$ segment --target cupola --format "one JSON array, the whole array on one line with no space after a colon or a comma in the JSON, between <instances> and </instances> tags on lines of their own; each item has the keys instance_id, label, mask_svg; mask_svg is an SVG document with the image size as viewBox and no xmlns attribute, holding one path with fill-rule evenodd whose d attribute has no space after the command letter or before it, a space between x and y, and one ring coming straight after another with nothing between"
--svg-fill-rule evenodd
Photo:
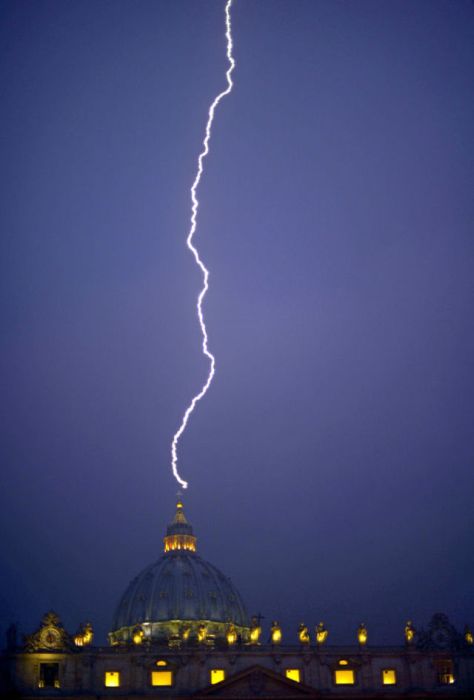
<instances>
[{"instance_id":1,"label":"cupola","mask_svg":"<svg viewBox=\"0 0 474 700\"><path fill-rule=\"evenodd\" d=\"M193 533L193 528L186 518L180 493L178 493L175 516L167 528L167 532L164 538L164 553L182 550L192 552L196 552L196 544L197 540Z\"/></svg>"}]
</instances>

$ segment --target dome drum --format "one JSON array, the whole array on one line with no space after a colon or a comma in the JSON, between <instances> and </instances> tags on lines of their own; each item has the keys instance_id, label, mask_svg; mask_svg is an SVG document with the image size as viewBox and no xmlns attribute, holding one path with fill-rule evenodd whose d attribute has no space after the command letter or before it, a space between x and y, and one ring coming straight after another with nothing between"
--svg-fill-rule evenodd
<instances>
[{"instance_id":1,"label":"dome drum","mask_svg":"<svg viewBox=\"0 0 474 700\"><path fill-rule=\"evenodd\" d=\"M197 621L170 620L161 622L145 622L140 625L144 633L143 644L155 643L177 648L198 646L213 647L225 647L229 646L227 639L228 630L231 623L201 620ZM112 646L133 644L134 631L137 626L128 626L109 633L109 641ZM233 625L237 636L238 643L248 644L250 639L249 628L245 626Z\"/></svg>"}]
</instances>

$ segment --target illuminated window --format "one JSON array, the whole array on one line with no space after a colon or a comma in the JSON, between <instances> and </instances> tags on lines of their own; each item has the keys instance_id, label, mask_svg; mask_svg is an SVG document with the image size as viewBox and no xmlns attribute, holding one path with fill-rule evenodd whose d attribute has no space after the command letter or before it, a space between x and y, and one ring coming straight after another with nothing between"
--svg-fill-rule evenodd
<instances>
[{"instance_id":1,"label":"illuminated window","mask_svg":"<svg viewBox=\"0 0 474 700\"><path fill-rule=\"evenodd\" d=\"M287 678L296 682L300 682L301 680L301 674L300 669L289 669L289 668L285 670L286 679Z\"/></svg>"},{"instance_id":2,"label":"illuminated window","mask_svg":"<svg viewBox=\"0 0 474 700\"><path fill-rule=\"evenodd\" d=\"M151 671L151 685L157 687L171 687L173 683L173 675L172 671Z\"/></svg>"},{"instance_id":3,"label":"illuminated window","mask_svg":"<svg viewBox=\"0 0 474 700\"><path fill-rule=\"evenodd\" d=\"M336 669L334 673L335 675L335 685L354 685L355 681L355 672L351 669Z\"/></svg>"},{"instance_id":4,"label":"illuminated window","mask_svg":"<svg viewBox=\"0 0 474 700\"><path fill-rule=\"evenodd\" d=\"M453 684L455 681L453 665L452 661L448 659L436 661L437 679L438 683L442 685Z\"/></svg>"},{"instance_id":5,"label":"illuminated window","mask_svg":"<svg viewBox=\"0 0 474 700\"><path fill-rule=\"evenodd\" d=\"M385 685L395 685L397 681L395 669L383 669L382 672L382 684Z\"/></svg>"},{"instance_id":6,"label":"illuminated window","mask_svg":"<svg viewBox=\"0 0 474 700\"><path fill-rule=\"evenodd\" d=\"M107 687L120 687L120 672L116 671L105 671L104 684Z\"/></svg>"},{"instance_id":7,"label":"illuminated window","mask_svg":"<svg viewBox=\"0 0 474 700\"><path fill-rule=\"evenodd\" d=\"M38 685L41 688L47 687L52 688L60 688L59 677L59 663L40 663L40 675Z\"/></svg>"},{"instance_id":8,"label":"illuminated window","mask_svg":"<svg viewBox=\"0 0 474 700\"><path fill-rule=\"evenodd\" d=\"M225 680L225 670L223 669L211 669L210 674L210 681L212 685L219 683Z\"/></svg>"}]
</instances>

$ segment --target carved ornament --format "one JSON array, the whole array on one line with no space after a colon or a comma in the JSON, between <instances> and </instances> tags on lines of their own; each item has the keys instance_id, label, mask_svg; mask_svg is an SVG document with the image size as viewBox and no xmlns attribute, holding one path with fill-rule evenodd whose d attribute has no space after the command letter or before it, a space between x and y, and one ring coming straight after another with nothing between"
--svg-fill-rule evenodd
<instances>
[{"instance_id":1,"label":"carved ornament","mask_svg":"<svg viewBox=\"0 0 474 700\"><path fill-rule=\"evenodd\" d=\"M433 615L427 630L422 630L418 633L416 645L418 649L425 650L457 650L464 646L464 638L449 621L448 617L441 613Z\"/></svg>"},{"instance_id":2,"label":"carved ornament","mask_svg":"<svg viewBox=\"0 0 474 700\"><path fill-rule=\"evenodd\" d=\"M48 649L46 650L64 651L72 648L73 644L72 640L70 636L63 627L59 617L53 610L44 615L40 626L38 630L32 634L25 637L25 651L32 652Z\"/></svg>"}]
</instances>

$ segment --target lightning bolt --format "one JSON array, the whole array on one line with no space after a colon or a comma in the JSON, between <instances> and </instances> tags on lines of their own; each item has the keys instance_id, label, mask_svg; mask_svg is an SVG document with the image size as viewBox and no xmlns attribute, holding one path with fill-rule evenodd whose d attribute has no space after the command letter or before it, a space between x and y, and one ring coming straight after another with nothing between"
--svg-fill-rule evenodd
<instances>
[{"instance_id":1,"label":"lightning bolt","mask_svg":"<svg viewBox=\"0 0 474 700\"><path fill-rule=\"evenodd\" d=\"M196 405L206 394L212 382L215 372L215 357L210 351L208 345L208 335L202 308L203 302L209 287L209 271L204 264L193 241L197 226L197 218L199 206L199 201L197 197L197 191L204 169L204 160L208 154L213 122L216 108L224 97L230 93L233 87L232 74L236 64L232 54L233 44L231 28L231 12L232 0L227 0L225 7L225 18L227 47L226 52L229 67L226 73L227 87L215 97L209 108L204 138L202 142L202 149L199 155L196 175L190 190L192 204L189 233L186 239L186 243L203 275L203 286L198 296L196 306L197 314L202 335L202 351L209 361L209 371L206 381L199 392L193 397L184 414L180 425L173 437L171 448L171 464L174 477L183 488L187 488L188 483L180 477L177 466L178 460L177 450L179 439L185 430L191 415Z\"/></svg>"}]
</instances>

